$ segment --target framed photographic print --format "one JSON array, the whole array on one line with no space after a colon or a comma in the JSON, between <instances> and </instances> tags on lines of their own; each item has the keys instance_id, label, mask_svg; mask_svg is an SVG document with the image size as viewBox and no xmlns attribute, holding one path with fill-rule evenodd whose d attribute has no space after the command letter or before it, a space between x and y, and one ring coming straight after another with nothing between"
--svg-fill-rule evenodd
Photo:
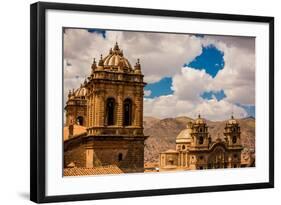
<instances>
[{"instance_id":1,"label":"framed photographic print","mask_svg":"<svg viewBox=\"0 0 281 205\"><path fill-rule=\"evenodd\" d=\"M31 5L31 138L30 199L36 203L146 196L251 189L274 188L274 17L220 14L165 10L40 2Z\"/></svg>"}]
</instances>

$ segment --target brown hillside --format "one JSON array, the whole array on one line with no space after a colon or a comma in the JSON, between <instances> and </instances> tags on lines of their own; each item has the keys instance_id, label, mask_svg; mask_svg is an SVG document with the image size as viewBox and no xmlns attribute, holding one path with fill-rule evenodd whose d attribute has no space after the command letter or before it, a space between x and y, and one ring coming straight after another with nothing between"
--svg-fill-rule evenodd
<instances>
[{"instance_id":1,"label":"brown hillside","mask_svg":"<svg viewBox=\"0 0 281 205\"><path fill-rule=\"evenodd\" d=\"M169 149L175 149L175 143L176 137L186 126L189 121L193 121L193 119L188 117L182 116L182 117L159 119L152 117L144 117L144 134L150 136L145 142L145 162L158 162L159 153L165 151ZM241 131L242 143L244 147L248 149L255 150L255 119L250 117L250 118L239 119L238 121L241 127ZM218 135L223 136L223 132L226 121L207 121L209 128L209 133L214 140Z\"/></svg>"}]
</instances>

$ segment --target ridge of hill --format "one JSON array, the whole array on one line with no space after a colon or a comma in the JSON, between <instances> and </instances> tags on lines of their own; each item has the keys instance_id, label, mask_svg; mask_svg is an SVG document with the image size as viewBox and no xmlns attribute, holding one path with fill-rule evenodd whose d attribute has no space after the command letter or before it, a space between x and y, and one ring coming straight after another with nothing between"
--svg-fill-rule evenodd
<instances>
[{"instance_id":1,"label":"ridge of hill","mask_svg":"<svg viewBox=\"0 0 281 205\"><path fill-rule=\"evenodd\" d=\"M145 158L145 162L153 163L157 163L159 160L159 153L165 151L169 149L175 149L177 135L184 129L189 121L195 121L191 118L186 116L180 116L180 117L160 119L153 117L144 117L144 134L150 136L145 142L145 152L144 154ZM241 134L242 144L246 150L247 149L255 151L255 118L251 117L246 117L248 118L236 119L240 125L241 129ZM219 135L222 136L224 129L227 120L221 121L212 121L206 120L207 124L209 128L209 132L213 140Z\"/></svg>"}]
</instances>

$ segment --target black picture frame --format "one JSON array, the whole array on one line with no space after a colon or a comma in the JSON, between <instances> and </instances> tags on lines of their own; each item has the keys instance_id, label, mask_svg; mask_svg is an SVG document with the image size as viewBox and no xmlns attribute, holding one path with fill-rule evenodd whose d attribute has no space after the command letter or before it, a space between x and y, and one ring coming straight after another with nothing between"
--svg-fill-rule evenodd
<instances>
[{"instance_id":1,"label":"black picture frame","mask_svg":"<svg viewBox=\"0 0 281 205\"><path fill-rule=\"evenodd\" d=\"M236 15L212 13L194 12L167 10L162 10L139 8L116 7L91 5L56 3L39 2L30 5L30 94L30 164L30 199L35 202L39 203L68 201L85 200L91 200L115 198L134 197L192 193L226 191L251 189L274 188L274 18L262 16ZM130 191L102 193L77 194L71 195L46 196L45 184L45 177L46 173L45 166L45 150L46 130L45 126L46 106L46 95L45 91L46 85L45 77L46 71L45 64L46 12L48 9L57 10L78 11L138 15L187 18L242 21L267 23L269 26L269 106L268 110L269 116L269 182L232 185L209 186L186 188L176 188L152 190Z\"/></svg>"}]
</instances>

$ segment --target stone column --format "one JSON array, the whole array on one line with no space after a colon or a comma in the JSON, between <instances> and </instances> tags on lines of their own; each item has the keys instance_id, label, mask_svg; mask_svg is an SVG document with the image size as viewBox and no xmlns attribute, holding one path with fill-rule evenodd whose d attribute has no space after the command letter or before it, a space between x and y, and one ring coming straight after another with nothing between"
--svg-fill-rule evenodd
<instances>
[{"instance_id":1,"label":"stone column","mask_svg":"<svg viewBox=\"0 0 281 205\"><path fill-rule=\"evenodd\" d=\"M87 106L87 125L85 126L90 127L92 126L91 117L92 112L91 114L92 111L91 102L92 96L90 96L88 97Z\"/></svg>"},{"instance_id":2,"label":"stone column","mask_svg":"<svg viewBox=\"0 0 281 205\"><path fill-rule=\"evenodd\" d=\"M183 153L183 167L187 166L186 165L186 160L185 153Z\"/></svg>"},{"instance_id":3,"label":"stone column","mask_svg":"<svg viewBox=\"0 0 281 205\"><path fill-rule=\"evenodd\" d=\"M142 92L137 92L137 94L135 98L135 115L134 117L135 121L134 119L135 124L134 125L138 127L142 127L143 121L142 123L143 119L143 96Z\"/></svg>"},{"instance_id":4,"label":"stone column","mask_svg":"<svg viewBox=\"0 0 281 205\"><path fill-rule=\"evenodd\" d=\"M139 122L139 126L142 127L143 127L143 91L141 92L140 101L140 109Z\"/></svg>"},{"instance_id":5,"label":"stone column","mask_svg":"<svg viewBox=\"0 0 281 205\"><path fill-rule=\"evenodd\" d=\"M94 97L95 96L91 95L91 105L90 103L91 111L90 116L91 120L90 118L91 126L91 127L94 126L95 122L95 114L94 110L95 112L94 108L94 104L95 106L94 101Z\"/></svg>"},{"instance_id":6,"label":"stone column","mask_svg":"<svg viewBox=\"0 0 281 205\"><path fill-rule=\"evenodd\" d=\"M182 168L183 164L183 152L181 152L181 163L180 165Z\"/></svg>"},{"instance_id":7,"label":"stone column","mask_svg":"<svg viewBox=\"0 0 281 205\"><path fill-rule=\"evenodd\" d=\"M99 119L100 119L99 126L104 126L105 120L105 99L106 101L105 96L105 94L102 90L101 93L99 105L99 112L100 110Z\"/></svg>"},{"instance_id":8,"label":"stone column","mask_svg":"<svg viewBox=\"0 0 281 205\"><path fill-rule=\"evenodd\" d=\"M123 125L123 115L124 117L123 111L124 113L123 108L123 95L122 91L119 90L118 92L117 99L117 113L116 117L117 123L116 123L118 127L122 127Z\"/></svg>"},{"instance_id":9,"label":"stone column","mask_svg":"<svg viewBox=\"0 0 281 205\"><path fill-rule=\"evenodd\" d=\"M94 115L95 113L95 125L98 126L104 126L104 111L105 113L104 108L105 104L103 94L101 91L97 91L95 97L95 105L94 107L95 111Z\"/></svg>"},{"instance_id":10,"label":"stone column","mask_svg":"<svg viewBox=\"0 0 281 205\"><path fill-rule=\"evenodd\" d=\"M94 98L95 105L94 108L94 112L95 116L94 114L95 121L94 125L97 126L99 125L100 119L99 120L100 116L99 110L100 104L100 97L98 93L96 91Z\"/></svg>"},{"instance_id":11,"label":"stone column","mask_svg":"<svg viewBox=\"0 0 281 205\"><path fill-rule=\"evenodd\" d=\"M97 126L97 120L98 118L96 110L97 104L97 97L95 92L92 97L92 118L93 118L92 122L92 126Z\"/></svg>"},{"instance_id":12,"label":"stone column","mask_svg":"<svg viewBox=\"0 0 281 205\"><path fill-rule=\"evenodd\" d=\"M93 168L94 162L94 158L93 160L94 155L93 148L86 148L86 168Z\"/></svg>"}]
</instances>

